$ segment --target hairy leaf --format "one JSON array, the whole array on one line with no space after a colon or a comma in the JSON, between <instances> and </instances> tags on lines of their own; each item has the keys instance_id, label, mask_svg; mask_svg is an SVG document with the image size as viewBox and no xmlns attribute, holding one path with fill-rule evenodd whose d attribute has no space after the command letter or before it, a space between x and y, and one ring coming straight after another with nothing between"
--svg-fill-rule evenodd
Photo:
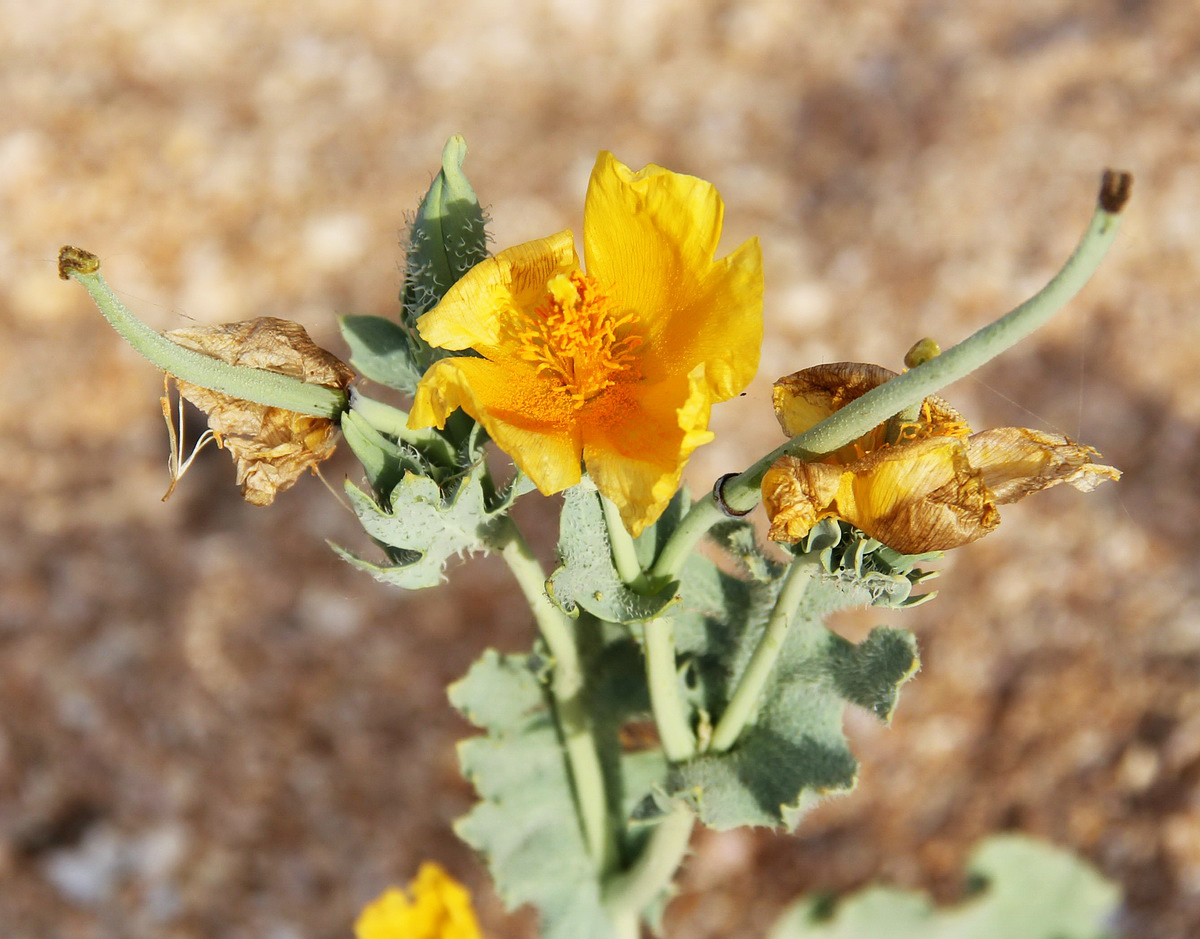
<instances>
[{"instance_id":1,"label":"hairy leaf","mask_svg":"<svg viewBox=\"0 0 1200 939\"><path fill-rule=\"evenodd\" d=\"M334 550L346 560L384 582L409 589L434 586L441 582L444 566L451 556L487 549L498 531L507 503L492 504L484 487L486 470L481 458L462 473L440 485L426 475L406 471L386 500L386 508L347 480L345 490L364 530L382 546L393 563L379 566L336 546Z\"/></svg>"},{"instance_id":2,"label":"hairy leaf","mask_svg":"<svg viewBox=\"0 0 1200 939\"><path fill-rule=\"evenodd\" d=\"M937 909L926 896L882 887L871 887L840 902L831 912L825 899L799 900L782 915L768 939L857 939L868 936L890 939L1104 939L1113 935L1112 920L1120 900L1119 889L1071 854L1027 837L1008 835L992 837L981 844L968 866L970 877L980 885L978 890L958 904Z\"/></svg>"},{"instance_id":3,"label":"hairy leaf","mask_svg":"<svg viewBox=\"0 0 1200 939\"><path fill-rule=\"evenodd\" d=\"M465 775L475 785L481 800L454 828L460 837L484 855L501 896L510 907L531 903L539 911L544 939L614 939L613 927L603 910L598 879L577 820L566 762L540 677L544 662L537 656L502 655L489 649L465 677L450 688L451 702L486 734L460 743L459 753ZM633 709L646 707L644 687L640 692L627 686L631 663L636 665L636 652L628 636L611 631L589 658L590 711L597 721L597 735L608 754L606 765L618 772L607 781L611 806L623 818L631 818L636 804L645 800L653 780L662 778L663 760L654 752L619 754L615 729ZM631 855L644 843L644 825L623 831L622 848Z\"/></svg>"},{"instance_id":4,"label":"hairy leaf","mask_svg":"<svg viewBox=\"0 0 1200 939\"><path fill-rule=\"evenodd\" d=\"M814 574L795 612L756 713L729 752L704 754L672 769L666 791L688 800L704 823L720 830L744 825L794 828L806 810L821 796L853 788L858 768L841 728L846 704L863 706L885 721L892 715L900 686L919 666L914 638L907 631L879 628L856 646L825 628L824 620L833 610L894 602L895 594L880 588L881 576L888 586L903 581L906 599L911 573L901 555L886 572L874 569L862 559L871 552L830 557L830 532L825 532L812 551L793 562L812 566ZM701 717L701 740L718 720L759 644L779 593L780 565L758 553L739 523L731 523L718 532L718 541L733 553L751 579L737 578L697 554L686 564L679 590L682 600L674 620L677 648L686 667L684 682Z\"/></svg>"},{"instance_id":5,"label":"hairy leaf","mask_svg":"<svg viewBox=\"0 0 1200 939\"><path fill-rule=\"evenodd\" d=\"M659 614L675 599L675 584L669 584L649 595L636 593L623 583L614 565L608 531L599 495L593 485L585 481L567 491L560 520L560 536L558 548L561 566L552 574L547 584L547 591L553 601L566 612L574 616L581 608L600 619L612 622L630 623L648 619Z\"/></svg>"}]
</instances>

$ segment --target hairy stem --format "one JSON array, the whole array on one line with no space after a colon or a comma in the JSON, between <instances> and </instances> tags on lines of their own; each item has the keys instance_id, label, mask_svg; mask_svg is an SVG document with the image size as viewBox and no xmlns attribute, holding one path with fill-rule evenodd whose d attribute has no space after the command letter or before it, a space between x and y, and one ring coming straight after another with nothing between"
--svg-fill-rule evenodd
<instances>
[{"instance_id":1,"label":"hairy stem","mask_svg":"<svg viewBox=\"0 0 1200 939\"><path fill-rule=\"evenodd\" d=\"M694 822L693 812L681 801L677 801L653 831L644 849L632 867L611 880L605 887L605 905L613 921L618 923L632 919L636 927L639 914L672 882L686 854ZM636 937L637 931L628 934Z\"/></svg>"},{"instance_id":2,"label":"hairy stem","mask_svg":"<svg viewBox=\"0 0 1200 939\"><path fill-rule=\"evenodd\" d=\"M758 710L762 694L787 637L795 610L817 569L816 562L810 559L800 559L793 563L785 577L783 585L767 625L755 651L712 735L710 749L717 752L724 752L734 745L745 726Z\"/></svg>"},{"instance_id":3,"label":"hairy stem","mask_svg":"<svg viewBox=\"0 0 1200 939\"><path fill-rule=\"evenodd\" d=\"M615 835L609 823L603 770L584 694L584 677L574 634L574 623L552 603L546 593L544 572L515 524L508 520L508 536L500 552L512 572L530 607L540 632L554 661L550 690L563 739L575 794L577 812L591 856L602 876L612 868L616 857Z\"/></svg>"},{"instance_id":4,"label":"hairy stem","mask_svg":"<svg viewBox=\"0 0 1200 939\"><path fill-rule=\"evenodd\" d=\"M670 762L682 762L694 756L696 751L696 739L686 714L679 688L672 620L668 617L657 617L644 623L644 656L647 681L652 709L665 755Z\"/></svg>"},{"instance_id":5,"label":"hairy stem","mask_svg":"<svg viewBox=\"0 0 1200 939\"><path fill-rule=\"evenodd\" d=\"M74 279L87 289L100 311L114 328L141 354L162 370L187 382L240 399L301 413L336 419L347 409L348 398L345 392L266 370L232 365L213 357L179 345L142 322L122 304L99 273L100 259L88 252L68 246L60 249L59 272L62 279Z\"/></svg>"},{"instance_id":6,"label":"hairy stem","mask_svg":"<svg viewBox=\"0 0 1200 939\"><path fill-rule=\"evenodd\" d=\"M613 502L601 493L600 497L609 538L614 565L622 581L628 585L634 584L642 578L643 572L637 556L633 540L621 519L619 510Z\"/></svg>"},{"instance_id":7,"label":"hairy stem","mask_svg":"<svg viewBox=\"0 0 1200 939\"><path fill-rule=\"evenodd\" d=\"M452 466L455 460L454 448L442 434L432 428L409 429L407 425L408 414L404 411L356 392L352 392L350 408L380 433L390 435L405 443L418 448L443 465Z\"/></svg>"}]
</instances>

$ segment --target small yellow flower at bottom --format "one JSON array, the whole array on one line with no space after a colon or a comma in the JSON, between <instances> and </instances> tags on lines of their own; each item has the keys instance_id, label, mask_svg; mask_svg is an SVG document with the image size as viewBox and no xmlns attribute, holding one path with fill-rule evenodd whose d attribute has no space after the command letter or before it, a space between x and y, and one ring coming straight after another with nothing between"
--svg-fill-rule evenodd
<instances>
[{"instance_id":1,"label":"small yellow flower at bottom","mask_svg":"<svg viewBox=\"0 0 1200 939\"><path fill-rule=\"evenodd\" d=\"M1062 436L1025 428L998 428L972 434L963 417L942 399L930 395L910 421L906 415L885 423L821 461L809 462L785 455L764 475L762 486L763 503L771 523L770 538L784 542L799 542L821 518L841 518L893 549L909 554L947 550L972 542L992 531L1000 523L999 505L1015 502L1034 492L1065 482L1084 492L1121 475L1117 469L1094 462L1097 451ZM882 367L860 363L841 363L802 370L777 381L773 398L779 422L789 437L801 433L896 374Z\"/></svg>"},{"instance_id":2,"label":"small yellow flower at bottom","mask_svg":"<svg viewBox=\"0 0 1200 939\"><path fill-rule=\"evenodd\" d=\"M436 863L424 862L406 891L392 887L362 910L354 926L356 939L481 939L481 933L473 911L469 892Z\"/></svg>"}]
</instances>

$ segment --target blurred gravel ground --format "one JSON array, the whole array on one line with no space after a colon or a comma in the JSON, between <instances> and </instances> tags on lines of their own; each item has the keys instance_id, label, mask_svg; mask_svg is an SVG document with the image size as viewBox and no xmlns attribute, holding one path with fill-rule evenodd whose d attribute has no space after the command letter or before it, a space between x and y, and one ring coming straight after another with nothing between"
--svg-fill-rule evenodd
<instances>
[{"instance_id":1,"label":"blurred gravel ground","mask_svg":"<svg viewBox=\"0 0 1200 939\"><path fill-rule=\"evenodd\" d=\"M322 540L363 546L353 522L316 481L305 481L268 511L240 504L225 455L210 452L167 505L158 377L110 332L79 289L56 280L53 257L64 242L94 250L127 303L158 328L277 315L298 320L337 351L333 312L393 312L403 219L425 189L447 135L462 131L473 146L467 169L491 212L498 247L579 224L586 174L601 147L636 167L651 161L716 181L727 201L728 247L761 235L767 263L768 338L758 383L715 415L719 439L692 462L697 488L777 443L767 388L774 377L822 360L861 359L895 367L911 340L929 333L950 344L1036 290L1064 259L1086 221L1100 170L1110 164L1136 173L1135 198L1118 246L1092 285L1052 326L947 394L979 426L1018 422L1080 436L1127 475L1089 497L1057 490L1009 511L1000 532L948 560L940 599L901 619L920 634L925 665L888 730L855 713L847 721L863 764L859 792L818 808L794 838L749 832L701 836L667 923L670 937L756 937L795 894L854 887L876 877L952 899L971 843L993 830L1025 830L1081 852L1127 890L1126 934L1159 939L1200 935L1200 580L1197 576L1200 320L1194 315L1200 226L1200 22L1188 0L973 3L666 0L291 4L221 0L6 3L0 9L0 440L0 922L6 939L330 939L348 936L355 911L388 883L407 881L422 858L438 858L476 891L489 937L531 937L531 915L505 916L474 859L448 832L472 797L456 774L453 742L469 730L446 706L443 690L486 645L518 649L532 631L501 569L486 561L452 572L450 590L394 594L335 560ZM840 622L851 637L886 617L874 611ZM344 454L328 478L354 471Z\"/></svg>"}]
</instances>

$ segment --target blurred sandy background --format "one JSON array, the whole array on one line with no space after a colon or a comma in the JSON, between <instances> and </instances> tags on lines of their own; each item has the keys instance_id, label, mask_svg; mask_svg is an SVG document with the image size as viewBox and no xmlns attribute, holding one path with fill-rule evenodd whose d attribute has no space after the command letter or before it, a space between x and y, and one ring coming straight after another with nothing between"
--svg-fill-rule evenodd
<instances>
[{"instance_id":1,"label":"blurred sandy background","mask_svg":"<svg viewBox=\"0 0 1200 939\"><path fill-rule=\"evenodd\" d=\"M531 915L506 915L448 826L471 804L452 747L469 729L450 712L442 690L488 645L517 650L533 633L502 568L486 561L451 571L451 589L402 596L335 560L323 539L365 548L354 522L313 478L264 511L240 503L227 455L210 451L168 505L159 376L107 328L80 288L57 280L53 257L64 242L94 250L125 302L157 328L276 315L298 320L338 352L333 313L393 313L402 223L426 187L448 134L463 132L472 148L466 169L491 213L497 247L579 225L585 181L597 149L713 179L727 200L727 250L757 233L767 262L768 340L752 394L718 409L719 439L692 462L697 489L777 444L767 388L778 375L824 360L859 359L896 367L909 343L927 333L949 345L1038 289L1067 255L1086 222L1103 166L1133 170L1136 194L1117 247L1082 297L1033 339L947 394L979 426L1016 423L1065 432L1098 447L1127 476L1088 497L1060 489L1007 511L1000 532L948 560L939 600L901 618L870 611L839 624L849 636L886 619L917 631L926 666L906 691L892 729L852 713L846 723L863 764L859 791L816 810L794 838L747 832L701 836L667 923L670 937L758 937L790 897L882 879L953 899L968 848L990 831L1025 830L1080 852L1125 887L1128 936L1200 935L1200 586L1197 579L1200 322L1195 314L1200 227L1200 19L1189 0L968 3L928 0L837 4L790 0L573 0L277 3L219 0L5 3L0 14L0 684L0 930L7 939L126 937L300 939L347 937L359 906L433 857L474 888L489 937L532 937ZM344 454L327 472L335 484L354 467ZM553 536L527 512L545 550Z\"/></svg>"}]
</instances>

